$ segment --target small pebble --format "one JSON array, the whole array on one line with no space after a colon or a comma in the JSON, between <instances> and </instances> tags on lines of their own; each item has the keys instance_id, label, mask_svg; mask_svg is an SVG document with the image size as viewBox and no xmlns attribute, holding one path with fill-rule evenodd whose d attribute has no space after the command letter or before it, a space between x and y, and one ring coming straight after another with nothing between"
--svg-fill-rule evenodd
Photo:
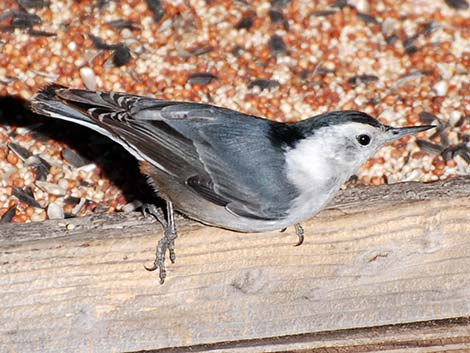
<instances>
[{"instance_id":1,"label":"small pebble","mask_svg":"<svg viewBox=\"0 0 470 353\"><path fill-rule=\"evenodd\" d=\"M448 84L447 82L442 80L433 85L432 89L436 94L438 96L444 96L447 94L448 88Z\"/></svg>"},{"instance_id":2,"label":"small pebble","mask_svg":"<svg viewBox=\"0 0 470 353\"><path fill-rule=\"evenodd\" d=\"M59 196L64 196L66 193L67 189L62 187L57 184L55 184L43 181L36 181L35 184L40 188L46 192L52 195Z\"/></svg>"},{"instance_id":3,"label":"small pebble","mask_svg":"<svg viewBox=\"0 0 470 353\"><path fill-rule=\"evenodd\" d=\"M459 122L462 117L463 114L459 111L453 111L450 113L449 120L449 124L452 126L456 126L458 122Z\"/></svg>"},{"instance_id":4,"label":"small pebble","mask_svg":"<svg viewBox=\"0 0 470 353\"><path fill-rule=\"evenodd\" d=\"M56 202L50 202L47 208L47 213L48 219L64 219L65 217L64 211L62 207Z\"/></svg>"},{"instance_id":5,"label":"small pebble","mask_svg":"<svg viewBox=\"0 0 470 353\"><path fill-rule=\"evenodd\" d=\"M121 208L122 211L126 213L134 211L138 208L142 206L142 202L138 200L135 200L129 203L128 203Z\"/></svg>"},{"instance_id":6,"label":"small pebble","mask_svg":"<svg viewBox=\"0 0 470 353\"><path fill-rule=\"evenodd\" d=\"M73 230L75 229L75 225L71 223L69 223L66 225L66 229L69 231Z\"/></svg>"},{"instance_id":7,"label":"small pebble","mask_svg":"<svg viewBox=\"0 0 470 353\"><path fill-rule=\"evenodd\" d=\"M78 204L73 207L71 211L72 215L77 215L82 209L86 204L87 203L87 199L85 198L80 198L80 200Z\"/></svg>"},{"instance_id":8,"label":"small pebble","mask_svg":"<svg viewBox=\"0 0 470 353\"><path fill-rule=\"evenodd\" d=\"M80 75L83 83L88 90L90 90L95 91L97 86L96 76L92 68L88 67L82 67L80 70Z\"/></svg>"}]
</instances>

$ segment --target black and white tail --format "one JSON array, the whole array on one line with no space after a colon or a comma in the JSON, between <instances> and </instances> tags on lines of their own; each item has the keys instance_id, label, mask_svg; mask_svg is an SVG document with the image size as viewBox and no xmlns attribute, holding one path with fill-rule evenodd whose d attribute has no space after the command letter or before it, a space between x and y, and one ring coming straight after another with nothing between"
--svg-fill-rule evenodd
<instances>
[{"instance_id":1,"label":"black and white tail","mask_svg":"<svg viewBox=\"0 0 470 353\"><path fill-rule=\"evenodd\" d=\"M40 90L32 100L30 104L31 110L37 114L68 121L87 127L100 133L108 137L121 145L139 160L144 159L134 146L130 145L121 134L117 134L113 132L113 126L104 121L119 121L121 116L127 116L129 110L132 106L139 98L138 96L108 92L95 92L77 89L69 89L59 85L54 84L47 86Z\"/></svg>"}]
</instances>

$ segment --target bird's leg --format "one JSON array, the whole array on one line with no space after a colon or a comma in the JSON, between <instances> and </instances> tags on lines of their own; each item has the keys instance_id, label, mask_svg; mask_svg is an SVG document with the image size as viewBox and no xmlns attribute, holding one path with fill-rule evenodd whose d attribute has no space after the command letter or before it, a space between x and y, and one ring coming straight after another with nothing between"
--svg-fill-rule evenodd
<instances>
[{"instance_id":1,"label":"bird's leg","mask_svg":"<svg viewBox=\"0 0 470 353\"><path fill-rule=\"evenodd\" d=\"M164 236L159 241L156 248L156 255L153 267L144 267L149 271L153 271L159 268L160 283L163 284L166 276L165 262L166 252L168 249L170 260L173 264L176 258L174 248L174 242L177 236L174 218L173 204L168 200L166 203L167 211L167 217L165 218L162 210L154 205L148 204L142 207L144 215L149 214L155 217L161 224L164 230Z\"/></svg>"},{"instance_id":2,"label":"bird's leg","mask_svg":"<svg viewBox=\"0 0 470 353\"><path fill-rule=\"evenodd\" d=\"M299 223L296 223L295 226L296 235L299 237L298 242L293 246L299 246L303 243L304 239L304 231L302 227ZM284 232L288 229L286 228L284 228L280 230L280 232Z\"/></svg>"},{"instance_id":3,"label":"bird's leg","mask_svg":"<svg viewBox=\"0 0 470 353\"><path fill-rule=\"evenodd\" d=\"M295 245L295 246L299 246L303 243L304 239L304 231L302 227L299 223L296 223L295 226L296 235L298 236L298 241Z\"/></svg>"}]
</instances>

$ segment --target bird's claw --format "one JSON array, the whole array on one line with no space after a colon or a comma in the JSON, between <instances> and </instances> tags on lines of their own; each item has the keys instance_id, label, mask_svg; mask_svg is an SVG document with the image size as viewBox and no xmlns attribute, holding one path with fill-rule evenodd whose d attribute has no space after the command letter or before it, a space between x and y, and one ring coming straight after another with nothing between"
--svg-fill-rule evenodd
<instances>
[{"instance_id":1,"label":"bird's claw","mask_svg":"<svg viewBox=\"0 0 470 353\"><path fill-rule=\"evenodd\" d=\"M293 246L296 247L302 245L302 244L304 240L304 231L302 227L299 223L296 223L295 226L296 235L298 236L298 240L296 244ZM279 231L281 232L285 232L287 228L284 228Z\"/></svg>"},{"instance_id":2,"label":"bird's claw","mask_svg":"<svg viewBox=\"0 0 470 353\"><path fill-rule=\"evenodd\" d=\"M298 222L296 225L295 223L295 228L296 234L298 237L298 241L294 246L296 247L302 245L302 244L304 240L304 231L302 227Z\"/></svg>"},{"instance_id":3,"label":"bird's claw","mask_svg":"<svg viewBox=\"0 0 470 353\"><path fill-rule=\"evenodd\" d=\"M154 271L159 268L159 273L160 283L163 284L165 280L166 276L165 260L167 251L168 249L170 261L174 263L176 259L176 256L174 248L174 242L177 236L176 229L175 230L173 211L172 206L167 203L168 221L165 218L162 210L154 205L144 205L142 209L145 216L149 214L155 217L159 221L164 229L164 236L159 241L156 248L156 253L154 263L151 267L144 266L145 269L149 271Z\"/></svg>"}]
</instances>

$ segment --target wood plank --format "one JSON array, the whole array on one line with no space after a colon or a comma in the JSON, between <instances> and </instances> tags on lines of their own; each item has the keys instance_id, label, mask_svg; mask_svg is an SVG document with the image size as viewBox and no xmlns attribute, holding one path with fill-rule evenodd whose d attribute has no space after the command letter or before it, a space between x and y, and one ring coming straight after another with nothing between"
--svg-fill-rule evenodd
<instances>
[{"instance_id":1,"label":"wood plank","mask_svg":"<svg viewBox=\"0 0 470 353\"><path fill-rule=\"evenodd\" d=\"M470 348L470 318L459 318L398 325L392 325L377 327L323 332L253 340L235 341L197 346L152 350L152 353L184 353L189 351L193 352L238 353L284 352L317 353L340 352L344 353L373 352L415 353L422 352L468 352Z\"/></svg>"},{"instance_id":2,"label":"wood plank","mask_svg":"<svg viewBox=\"0 0 470 353\"><path fill-rule=\"evenodd\" d=\"M145 271L142 264L151 262L156 241L161 235L161 227L135 214L92 217L23 225L0 225L0 351L60 352L91 351L132 351L209 345L211 352L222 342L248 342L281 336L284 343L294 335L348 332L352 329L383 326L470 316L470 189L469 178L458 178L450 181L431 184L408 183L374 188L359 188L346 191L339 195L333 209L325 211L305 224L306 242L300 247L293 247L296 238L291 228L285 233L241 234L204 226L182 219L178 219L177 263L168 266L169 276L164 286L158 285L156 274ZM449 336L448 348L460 349L468 343L468 322L456 325L457 336ZM256 346L230 347L234 351L275 351L275 345L267 341ZM291 346L297 350L319 348L312 339ZM429 337L447 339L443 328L432 336L432 327L423 326L430 331Z\"/></svg>"}]
</instances>

